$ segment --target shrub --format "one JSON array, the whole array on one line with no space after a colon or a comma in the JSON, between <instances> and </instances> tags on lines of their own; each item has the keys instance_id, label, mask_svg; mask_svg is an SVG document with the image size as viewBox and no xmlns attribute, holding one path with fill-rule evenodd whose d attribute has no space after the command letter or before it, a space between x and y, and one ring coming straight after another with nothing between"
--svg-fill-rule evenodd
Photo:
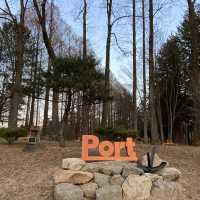
<instances>
[{"instance_id":1,"label":"shrub","mask_svg":"<svg viewBox=\"0 0 200 200\"><path fill-rule=\"evenodd\" d=\"M127 129L122 127L114 128L109 127L105 128L101 127L97 127L99 128L95 129L95 133L101 138L103 139L120 140L124 140L128 137L136 138L137 136L137 131L132 129Z\"/></svg>"},{"instance_id":2,"label":"shrub","mask_svg":"<svg viewBox=\"0 0 200 200\"><path fill-rule=\"evenodd\" d=\"M121 128L117 128L114 130L114 134L121 137L131 137L136 138L137 136L137 130L131 129Z\"/></svg>"},{"instance_id":3,"label":"shrub","mask_svg":"<svg viewBox=\"0 0 200 200\"><path fill-rule=\"evenodd\" d=\"M27 134L27 130L24 128L0 128L0 137L4 139L10 144L11 144L20 137L25 137Z\"/></svg>"},{"instance_id":4,"label":"shrub","mask_svg":"<svg viewBox=\"0 0 200 200\"><path fill-rule=\"evenodd\" d=\"M101 127L99 127L95 129L95 133L96 133L100 136L108 136L113 135L113 133L114 129L109 127L105 128Z\"/></svg>"}]
</instances>

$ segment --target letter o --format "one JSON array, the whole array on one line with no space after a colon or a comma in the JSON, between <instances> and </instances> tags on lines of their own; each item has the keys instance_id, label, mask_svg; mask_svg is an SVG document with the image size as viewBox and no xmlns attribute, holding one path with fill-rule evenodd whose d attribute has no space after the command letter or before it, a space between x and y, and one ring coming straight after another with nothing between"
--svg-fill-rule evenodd
<instances>
[{"instance_id":1,"label":"letter o","mask_svg":"<svg viewBox=\"0 0 200 200\"><path fill-rule=\"evenodd\" d=\"M114 146L111 142L107 141L104 141L100 143L99 146L99 152L101 156L108 157L112 156L114 152ZM105 150L106 146L108 148L109 149Z\"/></svg>"}]
</instances>

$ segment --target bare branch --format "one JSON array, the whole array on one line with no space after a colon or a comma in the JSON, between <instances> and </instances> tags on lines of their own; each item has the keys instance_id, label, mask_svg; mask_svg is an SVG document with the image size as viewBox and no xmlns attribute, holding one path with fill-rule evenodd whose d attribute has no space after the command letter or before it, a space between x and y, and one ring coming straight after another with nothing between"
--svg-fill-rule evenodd
<instances>
[{"instance_id":1,"label":"bare branch","mask_svg":"<svg viewBox=\"0 0 200 200\"><path fill-rule=\"evenodd\" d=\"M33 0L33 2L36 12L38 16L40 22L42 20L42 16L40 11L39 8L38 4L36 0Z\"/></svg>"},{"instance_id":2,"label":"bare branch","mask_svg":"<svg viewBox=\"0 0 200 200\"><path fill-rule=\"evenodd\" d=\"M10 16L9 12L8 12L2 8L0 8L0 9L3 13L2 14Z\"/></svg>"},{"instance_id":3,"label":"bare branch","mask_svg":"<svg viewBox=\"0 0 200 200\"><path fill-rule=\"evenodd\" d=\"M118 41L117 37L115 33L112 33L113 37L114 36L116 44L118 48L125 57L128 53L127 51L126 51L122 48L120 46L118 42Z\"/></svg>"},{"instance_id":4,"label":"bare branch","mask_svg":"<svg viewBox=\"0 0 200 200\"><path fill-rule=\"evenodd\" d=\"M164 8L164 5L161 5L155 12L153 16L155 17L156 14Z\"/></svg>"},{"instance_id":5,"label":"bare branch","mask_svg":"<svg viewBox=\"0 0 200 200\"><path fill-rule=\"evenodd\" d=\"M122 19L127 18L129 18L133 16L131 15L123 15L125 16L121 16L113 20L112 25L111 23L112 26L117 22ZM136 18L139 18L143 16L141 16L136 16Z\"/></svg>"},{"instance_id":6,"label":"bare branch","mask_svg":"<svg viewBox=\"0 0 200 200\"><path fill-rule=\"evenodd\" d=\"M28 2L28 0L26 0L26 1L24 5L24 9L26 10Z\"/></svg>"},{"instance_id":7,"label":"bare branch","mask_svg":"<svg viewBox=\"0 0 200 200\"><path fill-rule=\"evenodd\" d=\"M46 23L46 4L47 0L43 0L42 3L41 7L42 5L42 21L44 24L45 27Z\"/></svg>"},{"instance_id":8,"label":"bare branch","mask_svg":"<svg viewBox=\"0 0 200 200\"><path fill-rule=\"evenodd\" d=\"M77 21L80 17L83 12L83 8L80 8L80 10L75 18L75 21Z\"/></svg>"},{"instance_id":9,"label":"bare branch","mask_svg":"<svg viewBox=\"0 0 200 200\"><path fill-rule=\"evenodd\" d=\"M9 21L12 22L13 22L13 20L4 16L0 16L0 19L4 19Z\"/></svg>"},{"instance_id":10,"label":"bare branch","mask_svg":"<svg viewBox=\"0 0 200 200\"><path fill-rule=\"evenodd\" d=\"M174 1L170 2L165 3L167 2L162 3L157 9L156 9L154 14L152 15L154 16L165 7L173 2ZM196 0L194 0L194 1L195 1Z\"/></svg>"},{"instance_id":11,"label":"bare branch","mask_svg":"<svg viewBox=\"0 0 200 200\"><path fill-rule=\"evenodd\" d=\"M38 0L33 0L33 2L39 21L40 25L42 30L43 38L46 48L50 58L51 58L52 62L54 60L56 56L50 40L46 29L46 9L45 11L46 7L46 4L47 0L43 0L41 5L42 9L42 10L40 13L39 7L37 1Z\"/></svg>"},{"instance_id":12,"label":"bare branch","mask_svg":"<svg viewBox=\"0 0 200 200\"><path fill-rule=\"evenodd\" d=\"M9 16L12 18L13 22L17 23L17 19L16 18L12 13L8 3L7 0L5 0L6 7L8 11Z\"/></svg>"}]
</instances>

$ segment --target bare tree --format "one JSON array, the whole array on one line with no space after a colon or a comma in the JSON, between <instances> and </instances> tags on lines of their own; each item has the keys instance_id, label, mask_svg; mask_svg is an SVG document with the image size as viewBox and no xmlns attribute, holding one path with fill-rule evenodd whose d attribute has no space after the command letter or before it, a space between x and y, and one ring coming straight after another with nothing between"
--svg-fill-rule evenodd
<instances>
[{"instance_id":1,"label":"bare tree","mask_svg":"<svg viewBox=\"0 0 200 200\"><path fill-rule=\"evenodd\" d=\"M49 103L49 99L50 89L48 83L46 84L45 99L44 111L43 118L43 133L45 133L45 129L47 128L48 120ZM52 43L53 31L53 23L54 11L53 7L54 9L54 0L51 0L50 10L50 14L49 31L49 38ZM51 61L49 57L48 64L48 70L46 71L50 72L51 68Z\"/></svg>"},{"instance_id":2,"label":"bare tree","mask_svg":"<svg viewBox=\"0 0 200 200\"><path fill-rule=\"evenodd\" d=\"M87 21L88 7L87 0L83 0L83 60L86 60L87 58ZM83 133L90 131L88 129L89 113L90 105L83 105L87 103L85 102L84 101L84 93L83 95L83 100L82 117L82 129Z\"/></svg>"},{"instance_id":3,"label":"bare tree","mask_svg":"<svg viewBox=\"0 0 200 200\"><path fill-rule=\"evenodd\" d=\"M38 65L39 48L39 31L37 34L36 49L36 51L34 55L33 54L32 63L32 78L31 76L33 84L32 95L31 108L30 112L30 116L29 127L33 126L34 124L34 120L35 108L36 92L36 83L37 79Z\"/></svg>"},{"instance_id":4,"label":"bare tree","mask_svg":"<svg viewBox=\"0 0 200 200\"><path fill-rule=\"evenodd\" d=\"M39 21L39 22L41 26L43 37L44 43L48 52L49 58L50 56L51 61L55 61L54 60L56 57L54 50L52 46L51 41L48 34L46 26L46 6L47 0L42 0L41 5L41 12L37 1L38 0L33 0L33 2Z\"/></svg>"},{"instance_id":5,"label":"bare tree","mask_svg":"<svg viewBox=\"0 0 200 200\"><path fill-rule=\"evenodd\" d=\"M147 143L148 143L148 131L147 133L148 128L147 111L147 103L146 86L146 31L145 14L145 2L146 1L142 0L142 24L143 28L142 33L143 37L142 35L143 41L143 102L144 106L143 104L144 110L144 142Z\"/></svg>"},{"instance_id":6,"label":"bare tree","mask_svg":"<svg viewBox=\"0 0 200 200\"><path fill-rule=\"evenodd\" d=\"M102 116L102 123L101 121L102 126L105 126L109 124L109 120L110 104L108 101L108 99L110 95L110 56L111 46L112 36L114 36L115 41L120 51L124 53L122 54L127 54L120 46L118 42L116 34L113 31L112 33L113 27L113 26L119 22L120 20L132 17L133 17L133 22L137 16L135 14L134 18L133 15L124 15L116 16L116 15L113 9L113 1L111 0L106 0L107 21L107 32L106 47L105 76L105 93L106 101L105 99L103 103ZM133 25L133 57L137 57L136 56L136 40L134 39L136 36L136 31L134 31L134 23ZM133 71L136 76L136 58L134 62L134 58L133 59ZM138 88L137 87L137 80L138 79L134 78L133 82L134 87ZM137 120L137 113L136 113L134 121L134 124L136 124ZM136 101L136 95L134 95L134 97L133 101L137 102ZM133 4L133 13L135 9L134 7L136 7ZM136 102L135 105L133 109L136 110ZM135 42L135 46L134 44Z\"/></svg>"},{"instance_id":7,"label":"bare tree","mask_svg":"<svg viewBox=\"0 0 200 200\"><path fill-rule=\"evenodd\" d=\"M1 14L0 12L0 17L5 19L9 21L14 25L16 32L15 51L16 49L15 68L14 74L15 76L14 83L11 90L10 100L10 104L8 122L8 126L11 127L17 127L18 115L18 109L20 104L21 98L20 92L21 86L22 70L23 72L24 58L23 59L24 51L24 41L25 25L24 27L25 21L25 14L27 6L28 0L21 0L19 1L20 5L20 15L19 20L12 12L10 8L9 4L7 0L3 1L5 2L6 9L0 8Z\"/></svg>"},{"instance_id":8,"label":"bare tree","mask_svg":"<svg viewBox=\"0 0 200 200\"><path fill-rule=\"evenodd\" d=\"M159 142L159 137L157 123L155 104L155 77L154 79L155 74L154 59L154 11L153 0L149 0L149 97L150 109L151 127L151 135L152 143L156 143Z\"/></svg>"},{"instance_id":9,"label":"bare tree","mask_svg":"<svg viewBox=\"0 0 200 200\"><path fill-rule=\"evenodd\" d=\"M132 42L133 60L132 58L133 64L133 86L132 90L133 96L133 127L136 131L137 129L137 74L136 57L136 1L134 0L132 0L132 14L133 12L132 21Z\"/></svg>"},{"instance_id":10,"label":"bare tree","mask_svg":"<svg viewBox=\"0 0 200 200\"><path fill-rule=\"evenodd\" d=\"M111 43L112 25L112 18L111 20L112 14L112 0L106 0L107 19L107 32L106 49L106 55L105 72L105 96L108 97L110 93L109 91L110 89L110 49ZM103 103L102 120L102 126L106 126L109 114L109 106L108 102L104 101Z\"/></svg>"},{"instance_id":11,"label":"bare tree","mask_svg":"<svg viewBox=\"0 0 200 200\"><path fill-rule=\"evenodd\" d=\"M33 0L34 7L36 11L40 24L42 30L43 38L48 54L52 64L56 58L56 55L53 48L51 40L47 32L46 23L46 8L47 0L43 0L41 4L41 12L37 1L38 0ZM59 119L58 110L59 94L56 88L54 88L53 91L53 97L52 114L52 118L53 126L58 128ZM61 127L59 135L59 141L61 146L65 146L64 141L63 133L63 129ZM62 123L64 123L64 121L62 118ZM65 117L65 114L62 116Z\"/></svg>"},{"instance_id":12,"label":"bare tree","mask_svg":"<svg viewBox=\"0 0 200 200\"><path fill-rule=\"evenodd\" d=\"M84 5L83 10L83 58L84 60L87 56L87 0L83 0Z\"/></svg>"}]
</instances>

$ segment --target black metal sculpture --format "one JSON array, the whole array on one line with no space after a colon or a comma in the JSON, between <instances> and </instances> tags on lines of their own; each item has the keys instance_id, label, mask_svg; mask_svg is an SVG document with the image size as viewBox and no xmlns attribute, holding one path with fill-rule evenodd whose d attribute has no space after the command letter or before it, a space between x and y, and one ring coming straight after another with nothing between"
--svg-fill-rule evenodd
<instances>
[{"instance_id":1,"label":"black metal sculpture","mask_svg":"<svg viewBox=\"0 0 200 200\"><path fill-rule=\"evenodd\" d=\"M148 173L152 173L162 169L166 166L167 166L167 162L166 161L162 161L158 166L154 166L154 161L157 147L155 146L154 146L151 151L152 152L149 152L145 155L147 155L147 166L145 166L140 163L138 163L138 166L144 170L144 172Z\"/></svg>"}]
</instances>

